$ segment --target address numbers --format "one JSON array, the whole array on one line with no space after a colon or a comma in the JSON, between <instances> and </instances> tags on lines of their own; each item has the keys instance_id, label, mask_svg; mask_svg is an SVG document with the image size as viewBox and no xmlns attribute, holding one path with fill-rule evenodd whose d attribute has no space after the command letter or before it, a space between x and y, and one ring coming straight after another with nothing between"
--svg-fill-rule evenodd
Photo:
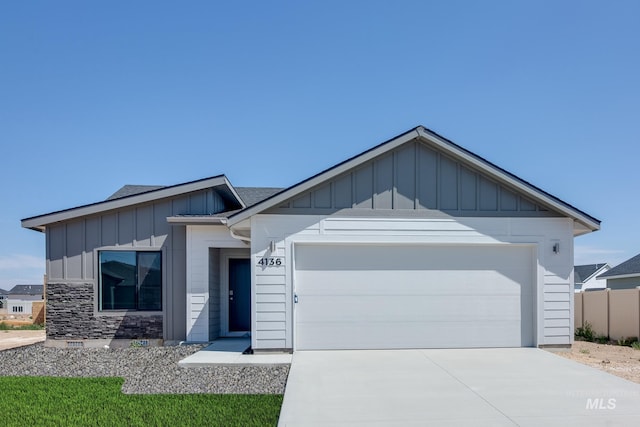
<instances>
[{"instance_id":1,"label":"address numbers","mask_svg":"<svg viewBox=\"0 0 640 427\"><path fill-rule=\"evenodd\" d=\"M284 265L284 261L283 258L277 257L264 257L260 259L259 259L257 263L259 266L266 267L275 267Z\"/></svg>"}]
</instances>

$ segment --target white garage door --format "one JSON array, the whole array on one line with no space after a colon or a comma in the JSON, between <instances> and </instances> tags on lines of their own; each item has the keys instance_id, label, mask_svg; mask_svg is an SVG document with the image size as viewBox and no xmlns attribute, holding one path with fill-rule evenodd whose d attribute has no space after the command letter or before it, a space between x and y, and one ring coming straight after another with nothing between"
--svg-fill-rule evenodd
<instances>
[{"instance_id":1,"label":"white garage door","mask_svg":"<svg viewBox=\"0 0 640 427\"><path fill-rule=\"evenodd\" d=\"M533 260L531 247L511 245L477 246L441 246L297 245L295 251L295 291L298 302L295 306L295 349L465 348L470 347L516 347L533 345Z\"/></svg>"}]
</instances>

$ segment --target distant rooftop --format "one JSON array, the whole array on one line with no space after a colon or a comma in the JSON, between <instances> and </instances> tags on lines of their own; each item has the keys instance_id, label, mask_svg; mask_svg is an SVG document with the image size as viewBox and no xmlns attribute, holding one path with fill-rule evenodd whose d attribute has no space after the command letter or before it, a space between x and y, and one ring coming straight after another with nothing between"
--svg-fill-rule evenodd
<instances>
[{"instance_id":1,"label":"distant rooftop","mask_svg":"<svg viewBox=\"0 0 640 427\"><path fill-rule=\"evenodd\" d=\"M628 275L640 275L640 253L630 259L614 267L601 275L597 276L600 278Z\"/></svg>"},{"instance_id":2,"label":"distant rooftop","mask_svg":"<svg viewBox=\"0 0 640 427\"><path fill-rule=\"evenodd\" d=\"M16 285L9 291L9 295L43 295L44 289L44 285Z\"/></svg>"},{"instance_id":3,"label":"distant rooftop","mask_svg":"<svg viewBox=\"0 0 640 427\"><path fill-rule=\"evenodd\" d=\"M587 280L594 274L607 265L606 263L602 263L598 264L593 264L574 266L574 284L580 284Z\"/></svg>"}]
</instances>

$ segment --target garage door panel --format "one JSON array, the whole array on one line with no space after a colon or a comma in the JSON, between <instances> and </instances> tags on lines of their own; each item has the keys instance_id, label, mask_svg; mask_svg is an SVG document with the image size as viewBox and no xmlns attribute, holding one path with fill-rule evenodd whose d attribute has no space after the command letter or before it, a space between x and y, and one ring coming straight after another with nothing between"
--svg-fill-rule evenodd
<instances>
[{"instance_id":1,"label":"garage door panel","mask_svg":"<svg viewBox=\"0 0 640 427\"><path fill-rule=\"evenodd\" d=\"M456 297L454 304L449 296L412 296L408 299L404 296L375 296L368 295L359 297L309 296L299 297L299 304L305 308L297 313L297 322L356 322L360 323L389 321L393 322L404 321L424 322L443 321L481 321L485 320L502 321L520 321L519 296L468 296ZM504 310L495 310L496 304L502 305ZM326 313L328 306L332 312L329 318Z\"/></svg>"},{"instance_id":2,"label":"garage door panel","mask_svg":"<svg viewBox=\"0 0 640 427\"><path fill-rule=\"evenodd\" d=\"M491 293L519 295L521 291L519 283L490 271L451 272L447 271L435 272L404 272L400 278L398 272L371 270L365 274L355 271L343 272L330 271L320 272L298 271L296 289L299 294L312 295L354 295L367 294L394 295L398 293L416 295L463 295L467 294L484 295Z\"/></svg>"},{"instance_id":3,"label":"garage door panel","mask_svg":"<svg viewBox=\"0 0 640 427\"><path fill-rule=\"evenodd\" d=\"M333 325L307 324L298 325L300 331L297 345L303 349L311 350L332 349L420 348L466 348L509 347L501 337L519 334L520 324L506 324L502 322L469 324L464 322L456 323L434 323L429 329L425 329L423 324L399 323ZM335 327L340 328L344 333L335 334ZM466 337L463 344L459 339L460 335ZM354 336L360 337L355 341Z\"/></svg>"},{"instance_id":4,"label":"garage door panel","mask_svg":"<svg viewBox=\"0 0 640 427\"><path fill-rule=\"evenodd\" d=\"M370 348L513 347L533 345L533 260L531 247L514 245L470 246L426 246L296 245L295 291L299 300L295 307L295 345L297 349L363 349Z\"/></svg>"},{"instance_id":5,"label":"garage door panel","mask_svg":"<svg viewBox=\"0 0 640 427\"><path fill-rule=\"evenodd\" d=\"M449 245L430 246L422 245L393 245L389 246L361 245L309 245L297 247L305 255L296 257L296 270L305 270L326 271L326 264L327 256L331 256L331 268L335 271L357 271L374 269L378 266L380 270L397 270L406 271L417 270L421 271L436 270L444 271L485 270L488 265L493 265L501 270L518 273L524 247L515 248L511 245L493 246L490 251L483 250L486 246L478 245L459 246ZM496 255L499 255L501 262L496 263Z\"/></svg>"}]
</instances>

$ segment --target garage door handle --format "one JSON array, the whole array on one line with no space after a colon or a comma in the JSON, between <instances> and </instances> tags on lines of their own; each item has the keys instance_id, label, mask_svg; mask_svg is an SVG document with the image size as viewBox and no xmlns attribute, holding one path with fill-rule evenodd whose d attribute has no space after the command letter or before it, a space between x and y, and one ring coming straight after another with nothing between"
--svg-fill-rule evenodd
<instances>
[{"instance_id":1,"label":"garage door handle","mask_svg":"<svg viewBox=\"0 0 640 427\"><path fill-rule=\"evenodd\" d=\"M297 294L294 294L294 303L298 303L298 298Z\"/></svg>"}]
</instances>

